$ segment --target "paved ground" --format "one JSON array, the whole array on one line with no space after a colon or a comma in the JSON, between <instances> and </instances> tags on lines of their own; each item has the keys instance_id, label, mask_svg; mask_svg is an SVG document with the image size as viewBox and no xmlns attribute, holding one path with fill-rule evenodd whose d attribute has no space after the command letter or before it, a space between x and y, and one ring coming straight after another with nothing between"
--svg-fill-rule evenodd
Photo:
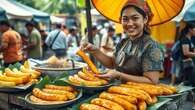
<instances>
[{"instance_id":1,"label":"paved ground","mask_svg":"<svg viewBox=\"0 0 195 110\"><path fill-rule=\"evenodd\" d=\"M184 106L183 109L179 109L182 110L191 110L192 106L192 102L187 101Z\"/></svg>"}]
</instances>

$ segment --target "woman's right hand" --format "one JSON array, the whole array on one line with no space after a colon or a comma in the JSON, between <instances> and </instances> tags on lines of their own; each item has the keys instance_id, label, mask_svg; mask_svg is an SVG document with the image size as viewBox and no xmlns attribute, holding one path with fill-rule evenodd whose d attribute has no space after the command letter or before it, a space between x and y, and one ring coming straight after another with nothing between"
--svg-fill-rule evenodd
<instances>
[{"instance_id":1,"label":"woman's right hand","mask_svg":"<svg viewBox=\"0 0 195 110\"><path fill-rule=\"evenodd\" d=\"M90 53L93 53L99 50L97 47L92 44L88 42L85 42L80 45L80 49L83 51L86 51Z\"/></svg>"}]
</instances>

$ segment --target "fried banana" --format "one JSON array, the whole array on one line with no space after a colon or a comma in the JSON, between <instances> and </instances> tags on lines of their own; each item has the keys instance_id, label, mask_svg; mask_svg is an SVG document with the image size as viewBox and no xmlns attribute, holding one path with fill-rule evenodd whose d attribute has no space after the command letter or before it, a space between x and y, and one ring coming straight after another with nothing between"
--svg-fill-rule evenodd
<instances>
[{"instance_id":1,"label":"fried banana","mask_svg":"<svg viewBox=\"0 0 195 110\"><path fill-rule=\"evenodd\" d=\"M159 86L163 92L163 95L170 95L175 93L170 89L166 87L163 86Z\"/></svg>"},{"instance_id":2,"label":"fried banana","mask_svg":"<svg viewBox=\"0 0 195 110\"><path fill-rule=\"evenodd\" d=\"M121 94L124 95L133 96L137 98L142 100L146 100L147 98L145 95L132 89L124 87L117 86L113 86L109 88L108 91L108 92L113 93Z\"/></svg>"},{"instance_id":3,"label":"fried banana","mask_svg":"<svg viewBox=\"0 0 195 110\"><path fill-rule=\"evenodd\" d=\"M64 95L54 94L50 94L42 91L38 88L34 88L32 94L33 92L33 95L41 99L51 101L65 101L69 99Z\"/></svg>"},{"instance_id":4,"label":"fried banana","mask_svg":"<svg viewBox=\"0 0 195 110\"><path fill-rule=\"evenodd\" d=\"M126 87L136 91L146 96L147 97L145 101L148 103L146 104L153 104L153 103L152 99L148 93L143 90L142 90L135 88L130 87L126 84L122 84L119 86L124 87Z\"/></svg>"},{"instance_id":5,"label":"fried banana","mask_svg":"<svg viewBox=\"0 0 195 110\"><path fill-rule=\"evenodd\" d=\"M82 84L79 80L72 76L69 76L68 79L71 83L78 85L81 85Z\"/></svg>"},{"instance_id":6,"label":"fried banana","mask_svg":"<svg viewBox=\"0 0 195 110\"><path fill-rule=\"evenodd\" d=\"M77 96L75 94L69 91L58 90L50 89L42 89L42 91L48 93L53 94L66 95L68 99L73 99Z\"/></svg>"},{"instance_id":7,"label":"fried banana","mask_svg":"<svg viewBox=\"0 0 195 110\"><path fill-rule=\"evenodd\" d=\"M32 76L32 78L37 78L42 74L40 72L32 69L26 68L22 65L20 68L20 71L24 73L30 73Z\"/></svg>"},{"instance_id":8,"label":"fried banana","mask_svg":"<svg viewBox=\"0 0 195 110\"><path fill-rule=\"evenodd\" d=\"M87 63L90 68L95 74L99 74L100 72L99 71L94 64L90 59L82 50L79 50L75 53L78 55Z\"/></svg>"},{"instance_id":9,"label":"fried banana","mask_svg":"<svg viewBox=\"0 0 195 110\"><path fill-rule=\"evenodd\" d=\"M66 102L64 101L51 101L43 100L34 96L35 95L31 95L30 98L31 101L38 104L58 104Z\"/></svg>"},{"instance_id":10,"label":"fried banana","mask_svg":"<svg viewBox=\"0 0 195 110\"><path fill-rule=\"evenodd\" d=\"M177 88L173 86L163 84L159 84L159 86L168 88L169 89L174 93L178 92L177 91Z\"/></svg>"},{"instance_id":11,"label":"fried banana","mask_svg":"<svg viewBox=\"0 0 195 110\"><path fill-rule=\"evenodd\" d=\"M126 109L124 110L137 110L137 106L131 103L130 103L124 99L117 96L113 94L105 92L101 93L99 96L99 98L106 99L110 100L119 104L124 108Z\"/></svg>"},{"instance_id":12,"label":"fried banana","mask_svg":"<svg viewBox=\"0 0 195 110\"><path fill-rule=\"evenodd\" d=\"M15 85L19 84L23 84L23 81L24 79L20 77L16 78L17 77L10 77L2 75L0 75L0 80L2 81L13 82L17 84Z\"/></svg>"},{"instance_id":13,"label":"fried banana","mask_svg":"<svg viewBox=\"0 0 195 110\"><path fill-rule=\"evenodd\" d=\"M100 81L88 81L81 78L77 75L74 75L75 80L76 78L80 83L81 81L81 85L83 82L84 85L89 86L98 86L102 85L102 82Z\"/></svg>"},{"instance_id":14,"label":"fried banana","mask_svg":"<svg viewBox=\"0 0 195 110\"><path fill-rule=\"evenodd\" d=\"M117 103L114 102L106 99L98 98L94 98L96 99L91 100L91 103L97 105L104 107L111 110L125 110L122 106Z\"/></svg>"},{"instance_id":15,"label":"fried banana","mask_svg":"<svg viewBox=\"0 0 195 110\"><path fill-rule=\"evenodd\" d=\"M152 102L153 104L157 102L158 102L158 100L156 96L151 96L152 100Z\"/></svg>"},{"instance_id":16,"label":"fried banana","mask_svg":"<svg viewBox=\"0 0 195 110\"><path fill-rule=\"evenodd\" d=\"M89 104L86 103L82 104L81 103L80 110L110 110L103 107L93 104Z\"/></svg>"},{"instance_id":17,"label":"fried banana","mask_svg":"<svg viewBox=\"0 0 195 110\"><path fill-rule=\"evenodd\" d=\"M141 86L139 87L149 89L151 94L154 95L162 95L163 93L162 89L156 85L143 83L127 82L128 85Z\"/></svg>"},{"instance_id":18,"label":"fried banana","mask_svg":"<svg viewBox=\"0 0 195 110\"><path fill-rule=\"evenodd\" d=\"M82 78L83 79L90 81L98 81L100 79L96 77L92 74L90 73L85 73L81 71L79 71L78 74L78 76Z\"/></svg>"},{"instance_id":19,"label":"fried banana","mask_svg":"<svg viewBox=\"0 0 195 110\"><path fill-rule=\"evenodd\" d=\"M147 105L145 101L143 100L141 100L138 102L138 106L139 110L146 110L147 109Z\"/></svg>"},{"instance_id":20,"label":"fried banana","mask_svg":"<svg viewBox=\"0 0 195 110\"><path fill-rule=\"evenodd\" d=\"M13 72L11 69L7 68L5 70L5 75L11 77L19 77L30 76L30 74L24 73L23 73L19 71L15 68L14 70L13 68Z\"/></svg>"},{"instance_id":21,"label":"fried banana","mask_svg":"<svg viewBox=\"0 0 195 110\"><path fill-rule=\"evenodd\" d=\"M124 99L133 104L137 104L138 101L136 97L124 95L112 93L114 95L123 99Z\"/></svg>"},{"instance_id":22,"label":"fried banana","mask_svg":"<svg viewBox=\"0 0 195 110\"><path fill-rule=\"evenodd\" d=\"M138 89L142 90L146 92L151 95L159 95L158 91L156 89L152 90L150 88L139 86L126 84L121 84L122 87L126 87Z\"/></svg>"},{"instance_id":23,"label":"fried banana","mask_svg":"<svg viewBox=\"0 0 195 110\"><path fill-rule=\"evenodd\" d=\"M0 82L0 86L11 87L16 86L16 83L14 82L1 81Z\"/></svg>"},{"instance_id":24,"label":"fried banana","mask_svg":"<svg viewBox=\"0 0 195 110\"><path fill-rule=\"evenodd\" d=\"M47 89L59 90L70 91L74 91L74 89L70 86L60 86L48 84L46 84L45 87Z\"/></svg>"}]
</instances>

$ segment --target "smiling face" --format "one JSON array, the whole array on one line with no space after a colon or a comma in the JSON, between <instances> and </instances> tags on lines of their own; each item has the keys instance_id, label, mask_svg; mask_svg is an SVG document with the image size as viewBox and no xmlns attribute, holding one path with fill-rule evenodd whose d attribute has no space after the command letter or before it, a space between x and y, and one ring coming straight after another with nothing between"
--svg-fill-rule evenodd
<instances>
[{"instance_id":1,"label":"smiling face","mask_svg":"<svg viewBox=\"0 0 195 110\"><path fill-rule=\"evenodd\" d=\"M129 7L125 9L124 9L122 13L121 19L121 23L125 32L129 37L136 38L142 36L142 35L144 31L144 27L148 21L148 18L143 16L142 14L137 11L134 7Z\"/></svg>"}]
</instances>

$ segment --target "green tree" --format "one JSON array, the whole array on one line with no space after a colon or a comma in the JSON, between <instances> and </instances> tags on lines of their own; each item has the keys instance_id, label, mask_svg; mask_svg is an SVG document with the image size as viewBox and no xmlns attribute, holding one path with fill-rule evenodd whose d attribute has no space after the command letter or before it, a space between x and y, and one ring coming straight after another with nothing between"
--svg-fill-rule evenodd
<instances>
[{"instance_id":1,"label":"green tree","mask_svg":"<svg viewBox=\"0 0 195 110\"><path fill-rule=\"evenodd\" d=\"M42 0L36 1L38 0L15 0L21 3L32 7L48 13L56 14L61 13L67 13L71 15L76 13L78 9L76 5L76 0Z\"/></svg>"}]
</instances>

